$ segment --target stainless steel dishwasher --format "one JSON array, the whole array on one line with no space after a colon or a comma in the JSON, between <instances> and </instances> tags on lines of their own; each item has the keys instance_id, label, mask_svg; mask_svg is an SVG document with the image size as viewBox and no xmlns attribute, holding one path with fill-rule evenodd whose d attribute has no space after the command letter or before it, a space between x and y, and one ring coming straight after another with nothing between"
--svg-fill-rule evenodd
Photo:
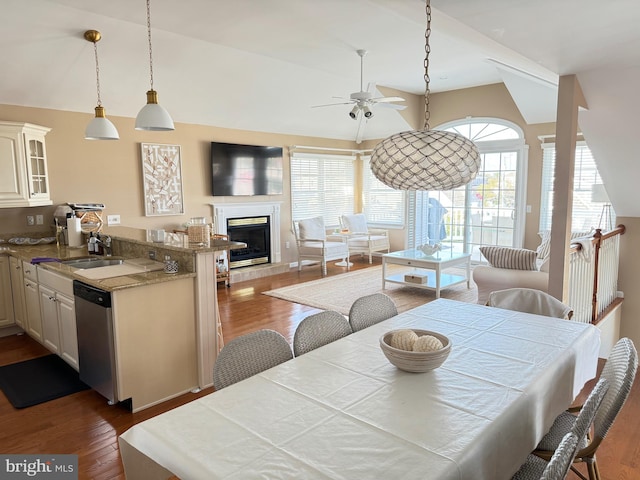
<instances>
[{"instance_id":1,"label":"stainless steel dishwasher","mask_svg":"<svg viewBox=\"0 0 640 480\"><path fill-rule=\"evenodd\" d=\"M115 352L111 296L110 292L102 290L76 280L73 281L77 327L79 368L79 376L82 381L107 398L109 404L115 404L117 397L116 385Z\"/></svg>"}]
</instances>

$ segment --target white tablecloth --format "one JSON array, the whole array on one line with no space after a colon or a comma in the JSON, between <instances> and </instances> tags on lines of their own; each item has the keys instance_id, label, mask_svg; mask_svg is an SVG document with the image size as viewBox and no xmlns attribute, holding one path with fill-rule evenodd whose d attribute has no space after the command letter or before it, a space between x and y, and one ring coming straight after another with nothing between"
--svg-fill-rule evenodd
<instances>
[{"instance_id":1,"label":"white tablecloth","mask_svg":"<svg viewBox=\"0 0 640 480\"><path fill-rule=\"evenodd\" d=\"M591 325L440 299L368 328L267 371L132 427L119 438L127 478L165 478L171 471L183 480L196 479L401 479L479 479L496 480L510 478L551 425L553 419L571 403L586 381L595 376L600 341L599 330ZM429 373L415 374L399 371L387 361L379 347L379 338L387 330L412 327L442 332L452 340L452 353L441 367Z\"/></svg>"}]
</instances>

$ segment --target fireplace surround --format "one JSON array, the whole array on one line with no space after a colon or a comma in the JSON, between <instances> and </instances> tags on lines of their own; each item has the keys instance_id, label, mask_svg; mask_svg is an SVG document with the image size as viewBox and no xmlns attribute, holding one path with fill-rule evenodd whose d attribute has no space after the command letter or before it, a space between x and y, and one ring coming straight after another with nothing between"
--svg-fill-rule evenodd
<instances>
[{"instance_id":1,"label":"fireplace surround","mask_svg":"<svg viewBox=\"0 0 640 480\"><path fill-rule=\"evenodd\" d=\"M273 202L263 203L252 202L250 203L230 203L212 204L213 214L214 233L220 234L229 235L229 220L233 223L238 219L252 219L251 222L261 222L260 218L266 217L268 227L268 231L264 241L269 243L269 253L267 262L263 259L257 261L244 263L235 267L241 267L262 264L279 264L281 260L280 231L280 203ZM247 232L238 229L241 235ZM235 230L232 228L231 233Z\"/></svg>"}]
</instances>

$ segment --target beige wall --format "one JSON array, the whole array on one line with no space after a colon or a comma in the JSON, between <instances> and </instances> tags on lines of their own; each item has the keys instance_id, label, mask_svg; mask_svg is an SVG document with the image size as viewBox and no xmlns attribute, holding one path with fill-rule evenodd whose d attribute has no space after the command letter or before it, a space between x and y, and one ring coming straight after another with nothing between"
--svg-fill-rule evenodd
<instances>
[{"instance_id":1,"label":"beige wall","mask_svg":"<svg viewBox=\"0 0 640 480\"><path fill-rule=\"evenodd\" d=\"M622 318L620 332L621 336L631 338L637 347L640 347L640 257L637 252L640 241L640 217L617 217L616 224L623 225L627 228L620 241L620 260L618 289L624 293L624 301L622 305Z\"/></svg>"},{"instance_id":2,"label":"beige wall","mask_svg":"<svg viewBox=\"0 0 640 480\"><path fill-rule=\"evenodd\" d=\"M134 118L109 117L119 130L120 141L84 141L84 129L91 119L90 114L0 105L0 120L34 123L52 128L46 139L52 207L41 207L0 209L0 233L30 234L43 228L27 226L26 215L45 214L45 226L52 225L55 206L69 202L105 203L105 221L107 214L120 214L122 226L172 229L185 223L192 217L204 216L211 221L213 198L210 194L210 178L209 145L211 141L281 146L300 145L339 148L357 148L355 142L244 131L190 124L177 124L174 132L144 132L134 130ZM145 217L142 190L140 143L176 144L181 146L185 214L180 216L165 216ZM247 197L219 197L214 201L232 203L268 201L282 202L281 242L290 241L291 246L295 244L291 231L290 196L286 195ZM288 151L285 147L285 192L289 191L289 172ZM282 250L284 262L296 261L295 249Z\"/></svg>"}]
</instances>

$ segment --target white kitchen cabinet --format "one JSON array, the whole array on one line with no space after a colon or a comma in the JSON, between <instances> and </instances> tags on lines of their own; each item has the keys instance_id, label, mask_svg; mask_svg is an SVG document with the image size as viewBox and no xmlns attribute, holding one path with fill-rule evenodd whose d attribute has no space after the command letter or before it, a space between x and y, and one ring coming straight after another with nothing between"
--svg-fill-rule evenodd
<instances>
[{"instance_id":1,"label":"white kitchen cabinet","mask_svg":"<svg viewBox=\"0 0 640 480\"><path fill-rule=\"evenodd\" d=\"M38 275L43 333L42 338L43 344L50 350L60 356L78 371L78 352L75 305L73 294L73 280L67 277L45 269L39 269Z\"/></svg>"},{"instance_id":2,"label":"white kitchen cabinet","mask_svg":"<svg viewBox=\"0 0 640 480\"><path fill-rule=\"evenodd\" d=\"M10 271L10 267L9 258L6 256L0 256L0 327L4 327L12 325L15 323L14 318Z\"/></svg>"},{"instance_id":3,"label":"white kitchen cabinet","mask_svg":"<svg viewBox=\"0 0 640 480\"><path fill-rule=\"evenodd\" d=\"M45 136L50 130L49 128L27 123L8 122L0 121L0 208L51 205L47 168L47 162L45 144Z\"/></svg>"},{"instance_id":4,"label":"white kitchen cabinet","mask_svg":"<svg viewBox=\"0 0 640 480\"><path fill-rule=\"evenodd\" d=\"M41 343L43 342L42 335L42 324L40 304L40 295L38 287L37 267L27 262L23 262L24 293L25 303L25 307L28 329L27 331L30 336Z\"/></svg>"},{"instance_id":5,"label":"white kitchen cabinet","mask_svg":"<svg viewBox=\"0 0 640 480\"><path fill-rule=\"evenodd\" d=\"M14 257L9 257L9 264L11 281L14 316L15 324L24 330L27 330L26 312L25 308L24 291L24 282L22 270L22 262L18 259Z\"/></svg>"},{"instance_id":6,"label":"white kitchen cabinet","mask_svg":"<svg viewBox=\"0 0 640 480\"><path fill-rule=\"evenodd\" d=\"M44 346L54 353L59 353L59 347L60 341L58 316L56 300L56 292L47 286L40 284L39 287L40 302L42 325L42 339Z\"/></svg>"}]
</instances>

